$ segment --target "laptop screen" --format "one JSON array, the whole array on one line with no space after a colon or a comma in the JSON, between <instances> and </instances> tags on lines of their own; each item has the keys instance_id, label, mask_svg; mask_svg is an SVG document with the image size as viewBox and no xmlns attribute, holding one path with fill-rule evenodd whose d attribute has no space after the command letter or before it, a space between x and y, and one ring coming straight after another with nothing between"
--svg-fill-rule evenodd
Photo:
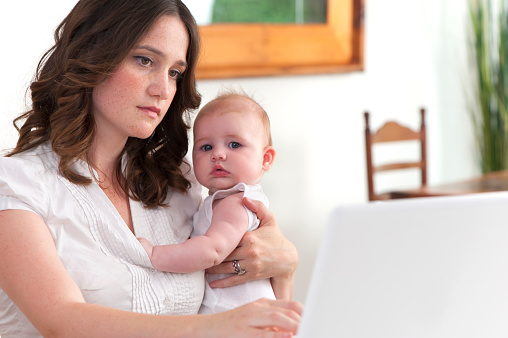
<instances>
[{"instance_id":1,"label":"laptop screen","mask_svg":"<svg viewBox=\"0 0 508 338\"><path fill-rule=\"evenodd\" d=\"M496 337L508 337L508 192L461 196L427 198L370 203L361 205L337 207L331 215L325 230L313 273L298 337Z\"/></svg>"}]
</instances>

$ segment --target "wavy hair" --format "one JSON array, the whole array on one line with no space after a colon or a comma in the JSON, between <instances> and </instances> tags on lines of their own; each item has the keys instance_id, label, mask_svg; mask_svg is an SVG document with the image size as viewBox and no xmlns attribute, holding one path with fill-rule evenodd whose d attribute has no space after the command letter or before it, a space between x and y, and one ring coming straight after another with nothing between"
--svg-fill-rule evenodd
<instances>
[{"instance_id":1,"label":"wavy hair","mask_svg":"<svg viewBox=\"0 0 508 338\"><path fill-rule=\"evenodd\" d=\"M199 36L196 22L186 6L179 0L80 0L54 32L55 44L41 58L31 87L32 108L14 120L14 124L19 133L17 145L7 156L22 152L49 141L54 152L60 156L59 168L60 174L75 184L90 184L92 180L73 171L71 166L79 158L86 158L95 134L95 122L92 112L92 97L93 89L115 71L138 40L144 36L161 16L170 15L180 18L187 30L189 37L189 44L186 56L188 66L178 83L175 96L164 118L149 139L129 138L124 149L128 164L122 171L120 159L116 167L117 179L124 175L127 183L123 188L130 197L144 203L148 208L163 205L170 188L183 193L191 187L182 169L188 149L189 110L199 108L201 97L196 88L195 71L199 50Z\"/></svg>"}]
</instances>

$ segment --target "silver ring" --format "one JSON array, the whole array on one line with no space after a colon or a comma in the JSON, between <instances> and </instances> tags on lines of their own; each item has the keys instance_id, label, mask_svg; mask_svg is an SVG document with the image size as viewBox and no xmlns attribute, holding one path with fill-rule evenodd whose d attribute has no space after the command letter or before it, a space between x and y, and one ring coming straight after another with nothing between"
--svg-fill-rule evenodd
<instances>
[{"instance_id":1,"label":"silver ring","mask_svg":"<svg viewBox=\"0 0 508 338\"><path fill-rule=\"evenodd\" d=\"M233 260L233 265L235 273L237 273L237 275L241 275L245 273L247 271L241 268L239 262L238 264L238 260Z\"/></svg>"}]
</instances>

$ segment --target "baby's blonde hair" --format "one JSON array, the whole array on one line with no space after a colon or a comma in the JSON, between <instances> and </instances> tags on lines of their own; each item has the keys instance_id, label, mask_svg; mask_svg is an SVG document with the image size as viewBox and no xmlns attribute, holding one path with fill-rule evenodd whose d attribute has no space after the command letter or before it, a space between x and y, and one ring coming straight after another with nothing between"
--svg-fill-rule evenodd
<instances>
[{"instance_id":1,"label":"baby's blonde hair","mask_svg":"<svg viewBox=\"0 0 508 338\"><path fill-rule=\"evenodd\" d=\"M242 89L238 90L228 89L219 91L217 97L210 101L202 107L200 111L195 118L194 125L199 121L200 117L207 115L206 106L212 103L234 97L239 97L247 99L251 101L257 107L256 111L261 119L263 125L265 130L268 145L272 147L272 142L270 122L268 115L262 106Z\"/></svg>"}]
</instances>

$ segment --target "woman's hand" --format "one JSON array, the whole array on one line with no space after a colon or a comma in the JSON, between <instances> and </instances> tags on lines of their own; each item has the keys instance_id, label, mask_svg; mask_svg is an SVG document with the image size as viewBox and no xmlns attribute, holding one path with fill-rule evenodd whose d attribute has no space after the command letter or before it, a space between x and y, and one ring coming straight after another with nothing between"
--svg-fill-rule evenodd
<instances>
[{"instance_id":1,"label":"woman's hand","mask_svg":"<svg viewBox=\"0 0 508 338\"><path fill-rule=\"evenodd\" d=\"M259 300L228 311L213 315L207 316L206 320L200 322L203 327L203 332L207 332L208 336L219 337L258 337L281 338L292 337L296 334L300 320L303 307L299 302L290 301L261 299ZM200 333L201 327L196 328Z\"/></svg>"},{"instance_id":2,"label":"woman's hand","mask_svg":"<svg viewBox=\"0 0 508 338\"><path fill-rule=\"evenodd\" d=\"M260 221L260 225L258 229L254 231L246 233L235 250L226 258L224 262L207 270L207 273L235 273L233 261L236 260L242 269L246 271L244 274L231 276L224 279L216 280L209 285L213 288L217 288L226 287L243 283L253 280L271 278L272 285L275 295L279 299L291 300L294 280L294 275L298 262L298 254L294 245L284 237L272 213L260 202L244 198L243 201L248 208L255 213Z\"/></svg>"}]
</instances>

